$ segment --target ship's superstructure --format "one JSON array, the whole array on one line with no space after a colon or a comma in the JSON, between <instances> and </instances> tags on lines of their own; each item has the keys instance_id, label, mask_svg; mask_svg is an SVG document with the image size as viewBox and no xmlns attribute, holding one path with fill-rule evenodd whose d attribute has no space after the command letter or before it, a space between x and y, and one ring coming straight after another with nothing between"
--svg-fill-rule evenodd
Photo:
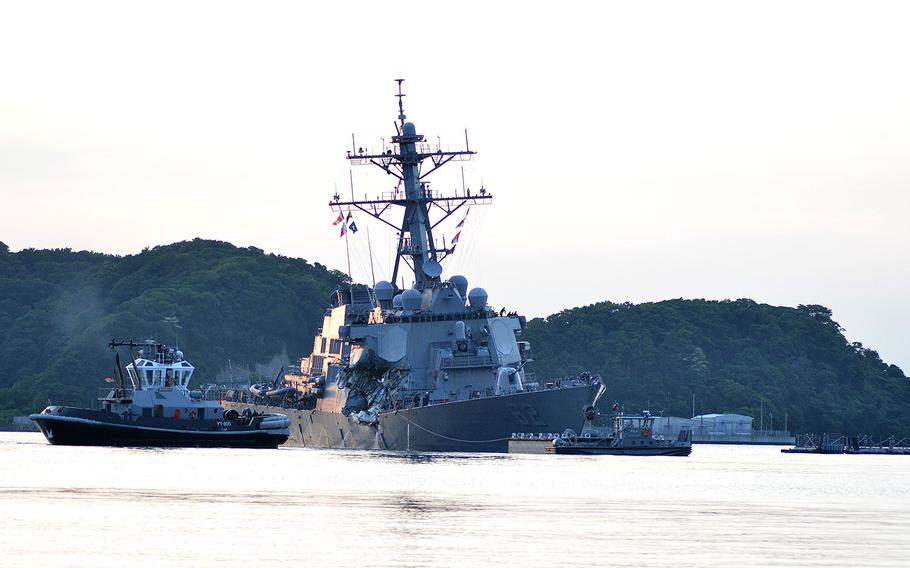
<instances>
[{"instance_id":1,"label":"ship's superstructure","mask_svg":"<svg viewBox=\"0 0 910 568\"><path fill-rule=\"evenodd\" d=\"M336 292L336 304L325 314L321 332L315 337L312 355L301 361L301 375L296 381L303 391L312 393L304 407L347 413L368 412L362 419L373 420L378 412L416 406L522 392L540 386L527 380L523 366L531 360L529 343L517 340L525 322L523 316L500 315L487 305L485 293L477 287L468 294L466 278L456 276L448 281L436 282L420 291L414 288L396 294L386 282L379 282L374 291L363 288Z\"/></svg>"},{"instance_id":2,"label":"ship's superstructure","mask_svg":"<svg viewBox=\"0 0 910 568\"><path fill-rule=\"evenodd\" d=\"M398 80L398 120L392 142L377 153L354 147L346 156L354 165L373 165L399 180L395 190L372 199L345 201L337 193L329 204L341 220L353 210L369 215L396 230L398 239L391 281L379 281L373 288L353 285L335 292L314 342L312 354L301 361L300 373L288 375L285 382L297 388L279 400L259 397L257 402L299 409L296 433L291 427L292 440L305 445L440 450L504 450L510 433L531 427L558 430L576 421L579 410L592 400L597 381L587 377L539 385L524 372L531 359L530 344L519 340L526 318L488 305L488 293L479 286L469 290L467 277L456 275L444 278L442 261L455 252L457 241L447 243L433 232L441 223L470 206L488 203L493 198L484 188L472 194L467 188L445 196L430 189L427 177L451 161L467 160L474 154L465 143L465 149L452 152L429 144L404 114L402 80ZM412 284L404 286L406 268ZM396 212L402 217L390 220Z\"/></svg>"}]
</instances>

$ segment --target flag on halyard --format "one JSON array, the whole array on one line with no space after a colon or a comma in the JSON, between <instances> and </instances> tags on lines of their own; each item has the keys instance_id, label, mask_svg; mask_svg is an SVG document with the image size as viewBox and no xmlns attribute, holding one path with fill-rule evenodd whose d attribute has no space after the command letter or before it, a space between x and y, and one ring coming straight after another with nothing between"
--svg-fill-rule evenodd
<instances>
[{"instance_id":1,"label":"flag on halyard","mask_svg":"<svg viewBox=\"0 0 910 568\"><path fill-rule=\"evenodd\" d=\"M356 233L358 230L358 229L355 222L351 222L349 226L349 228L352 233Z\"/></svg>"},{"instance_id":2,"label":"flag on halyard","mask_svg":"<svg viewBox=\"0 0 910 568\"><path fill-rule=\"evenodd\" d=\"M341 211L339 211L337 219L334 221L333 225L337 225L345 220Z\"/></svg>"},{"instance_id":3,"label":"flag on halyard","mask_svg":"<svg viewBox=\"0 0 910 568\"><path fill-rule=\"evenodd\" d=\"M459 231L451 241L453 245L457 244L459 241L461 233L461 231Z\"/></svg>"},{"instance_id":4,"label":"flag on halyard","mask_svg":"<svg viewBox=\"0 0 910 568\"><path fill-rule=\"evenodd\" d=\"M347 225L342 223L339 236L341 237L345 235L347 229Z\"/></svg>"},{"instance_id":5,"label":"flag on halyard","mask_svg":"<svg viewBox=\"0 0 910 568\"><path fill-rule=\"evenodd\" d=\"M461 229L464 225L467 217L470 211L470 207L468 207L463 218L462 219L456 226L457 229Z\"/></svg>"},{"instance_id":6,"label":"flag on halyard","mask_svg":"<svg viewBox=\"0 0 910 568\"><path fill-rule=\"evenodd\" d=\"M349 210L347 214L346 221L347 222L351 222L352 218L352 214L350 210Z\"/></svg>"}]
</instances>

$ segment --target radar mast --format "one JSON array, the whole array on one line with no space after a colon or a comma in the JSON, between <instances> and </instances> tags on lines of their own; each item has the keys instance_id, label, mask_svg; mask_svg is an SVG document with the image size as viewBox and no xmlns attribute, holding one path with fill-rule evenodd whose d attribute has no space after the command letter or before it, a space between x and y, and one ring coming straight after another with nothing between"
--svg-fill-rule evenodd
<instances>
[{"instance_id":1,"label":"radar mast","mask_svg":"<svg viewBox=\"0 0 910 568\"><path fill-rule=\"evenodd\" d=\"M418 133L414 124L406 121L403 99L406 95L402 90L403 79L397 79L398 121L395 125L397 133L391 139L391 144L379 153L372 153L363 148L352 147L346 156L352 165L374 165L400 180L396 190L373 199L343 201L337 193L329 204L333 210L354 207L392 227L399 235L391 283L396 287L402 260L413 270L416 289L424 290L438 281L441 274L441 261L454 252L454 248L438 245L433 235L433 229L467 204L488 204L493 197L482 187L474 196L469 189L449 195L434 193L425 178L451 161L467 161L476 153L469 149L466 132L464 150L444 151L440 146L427 143L424 136ZM404 216L397 224L384 216L394 205L404 208ZM442 216L431 221L431 213L435 210ZM424 162L428 160L427 168L424 172Z\"/></svg>"}]
</instances>

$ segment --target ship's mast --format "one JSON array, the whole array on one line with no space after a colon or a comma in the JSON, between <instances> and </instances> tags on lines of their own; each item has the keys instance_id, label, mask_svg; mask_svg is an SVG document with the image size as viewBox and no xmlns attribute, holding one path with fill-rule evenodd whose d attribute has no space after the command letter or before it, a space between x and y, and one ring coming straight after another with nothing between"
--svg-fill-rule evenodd
<instances>
[{"instance_id":1,"label":"ship's mast","mask_svg":"<svg viewBox=\"0 0 910 568\"><path fill-rule=\"evenodd\" d=\"M396 79L398 86L398 121L395 125L398 133L391 138L392 145L377 155L361 148L353 148L347 154L347 159L354 165L375 165L399 180L399 189L375 199L341 201L337 192L329 206L340 211L346 207L354 207L387 224L398 232L399 239L391 281L394 285L398 278L401 261L405 261L414 272L416 289L422 290L432 285L441 275L440 262L454 250L437 244L433 236L433 229L450 216L467 204L487 203L493 198L483 187L473 196L468 189L450 196L435 195L423 179L452 160L469 160L474 153L469 149L466 136L464 151L443 151L440 147L427 144L423 135L418 134L413 123L405 121L402 86L404 79ZM394 205L404 207L404 215L399 224L394 224L382 216ZM443 214L438 220L431 221L430 214L434 208ZM430 160L432 167L425 172L421 171L424 160Z\"/></svg>"}]
</instances>

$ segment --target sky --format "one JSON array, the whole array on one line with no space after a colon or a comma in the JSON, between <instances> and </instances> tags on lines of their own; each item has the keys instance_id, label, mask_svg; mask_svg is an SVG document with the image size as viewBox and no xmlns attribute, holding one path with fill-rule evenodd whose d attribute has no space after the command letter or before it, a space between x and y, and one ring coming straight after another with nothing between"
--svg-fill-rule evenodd
<instances>
[{"instance_id":1,"label":"sky","mask_svg":"<svg viewBox=\"0 0 910 568\"><path fill-rule=\"evenodd\" d=\"M386 3L216 2L28 2L0 2L0 239L13 249L67 247L121 254L197 237L224 240L347 270L346 250L327 204L334 192L370 197L392 189L392 177L345 161L353 133L357 144L374 150L390 139L397 114L394 79L404 77L406 113L430 142L460 150L467 129L474 160L449 166L429 178L436 192L483 185L494 197L491 205L471 209L458 252L445 262L445 275L460 273L489 292L491 303L535 317L603 300L641 302L676 298L751 299L775 305L822 304L829 307L851 341L860 341L910 373L910 346L904 330L910 320L910 75L907 71L909 4L897 2L534 2ZM370 282L368 230L377 278L388 277L392 233L377 221L355 214L360 231L349 240L353 278ZM437 229L451 240L457 215Z\"/></svg>"}]
</instances>

